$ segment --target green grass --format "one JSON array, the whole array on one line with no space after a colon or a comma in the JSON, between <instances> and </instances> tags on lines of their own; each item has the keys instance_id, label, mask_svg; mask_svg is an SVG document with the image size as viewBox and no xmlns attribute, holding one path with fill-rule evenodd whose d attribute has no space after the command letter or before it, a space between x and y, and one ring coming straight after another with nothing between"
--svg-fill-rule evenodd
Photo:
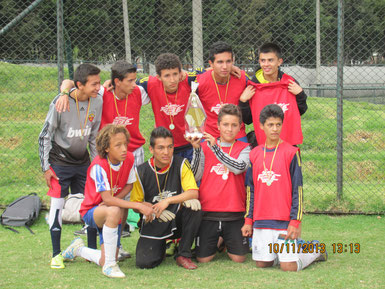
<instances>
[{"instance_id":1,"label":"green grass","mask_svg":"<svg viewBox=\"0 0 385 289\"><path fill-rule=\"evenodd\" d=\"M304 144L300 145L303 162L305 211L329 210L374 212L385 212L385 133L384 129L385 117L385 106L371 103L344 101L344 192L342 200L337 200L336 177L337 163L336 140L336 99L309 97L308 102L309 109L302 118L302 125L304 136ZM40 167L37 140L47 112L49 104L57 92L57 68L37 67L0 63L0 142L0 205L8 204L20 195L36 191L47 203L46 189ZM150 103L142 108L141 113L140 128L144 137L148 140L149 135L154 126L153 114ZM109 72L102 72L102 81L109 78ZM150 157L146 143L145 148L146 157ZM249 125L248 130L253 128Z\"/></svg>"},{"instance_id":2,"label":"green grass","mask_svg":"<svg viewBox=\"0 0 385 289\"><path fill-rule=\"evenodd\" d=\"M79 258L73 262L67 263L65 270L51 270L49 264L52 253L48 228L43 218L46 212L42 212L38 222L31 227L36 235L32 235L24 228L19 228L20 234L16 234L0 226L0 254L2 262L0 262L0 288L185 288L368 288L384 288L385 284L383 276L385 265L385 261L382 255L385 242L383 235L383 229L385 225L385 219L374 216L357 216L341 217L305 215L303 225L302 237L307 240L317 239L326 245L329 256L329 261L314 264L300 272L282 272L278 268L260 269L255 267L250 255L245 263L239 264L231 262L225 253L218 254L212 263L204 264L199 264L199 269L192 271L188 271L175 265L174 259L169 257L157 268L150 270L143 270L135 268L135 256L120 263L120 267L128 277L122 280L113 280L103 276L100 267L89 263ZM360 243L360 253L333 253L332 244L340 242L344 244ZM73 231L80 229L80 225L64 225L62 237L62 250L74 239ZM133 237L123 239L123 246L134 254L138 235L136 231Z\"/></svg>"}]
</instances>

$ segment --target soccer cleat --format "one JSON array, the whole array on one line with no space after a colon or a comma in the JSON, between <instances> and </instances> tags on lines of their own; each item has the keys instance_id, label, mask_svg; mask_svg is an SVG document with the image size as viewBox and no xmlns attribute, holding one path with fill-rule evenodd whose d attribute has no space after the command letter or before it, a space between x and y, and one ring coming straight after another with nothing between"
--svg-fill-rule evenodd
<instances>
[{"instance_id":1,"label":"soccer cleat","mask_svg":"<svg viewBox=\"0 0 385 289\"><path fill-rule=\"evenodd\" d=\"M122 246L123 245L120 245L118 253L118 261L123 261L125 259L131 258L131 254L127 251L124 250Z\"/></svg>"},{"instance_id":2,"label":"soccer cleat","mask_svg":"<svg viewBox=\"0 0 385 289\"><path fill-rule=\"evenodd\" d=\"M122 272L117 264L110 266L103 266L103 267L102 271L105 276L112 278L122 278L126 277L124 273Z\"/></svg>"},{"instance_id":3,"label":"soccer cleat","mask_svg":"<svg viewBox=\"0 0 385 289\"><path fill-rule=\"evenodd\" d=\"M59 254L52 258L51 261L51 265L50 263L51 269L63 269L65 268L63 256L59 253Z\"/></svg>"},{"instance_id":4,"label":"soccer cleat","mask_svg":"<svg viewBox=\"0 0 385 289\"><path fill-rule=\"evenodd\" d=\"M81 230L75 231L74 234L76 236L87 235L87 225L84 225Z\"/></svg>"},{"instance_id":5,"label":"soccer cleat","mask_svg":"<svg viewBox=\"0 0 385 289\"><path fill-rule=\"evenodd\" d=\"M167 240L166 243L166 256L169 257L174 255L176 250L176 245L175 240Z\"/></svg>"},{"instance_id":6,"label":"soccer cleat","mask_svg":"<svg viewBox=\"0 0 385 289\"><path fill-rule=\"evenodd\" d=\"M62 255L65 261L72 260L74 260L77 256L78 251L80 248L85 246L84 242L83 241L80 237L76 238L75 238L67 248L63 251Z\"/></svg>"},{"instance_id":7,"label":"soccer cleat","mask_svg":"<svg viewBox=\"0 0 385 289\"><path fill-rule=\"evenodd\" d=\"M178 256L176 259L176 261L177 265L186 269L191 270L197 269L197 265L189 258L182 256Z\"/></svg>"}]
</instances>

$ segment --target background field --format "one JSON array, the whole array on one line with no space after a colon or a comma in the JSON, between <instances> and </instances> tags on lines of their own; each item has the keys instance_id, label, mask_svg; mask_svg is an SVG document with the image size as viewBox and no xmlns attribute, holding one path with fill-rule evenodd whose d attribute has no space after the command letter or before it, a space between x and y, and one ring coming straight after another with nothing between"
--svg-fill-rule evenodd
<instances>
[{"instance_id":1,"label":"background field","mask_svg":"<svg viewBox=\"0 0 385 289\"><path fill-rule=\"evenodd\" d=\"M135 258L128 259L119 264L122 270L128 277L122 280L112 280L102 275L100 268L81 259L77 259L71 263L67 263L67 267L63 270L52 270L49 266L51 255L51 247L48 227L44 220L44 213L32 228L36 235L32 235L24 228L20 228L20 234L16 234L0 226L0 288L160 288L384 288L385 284L384 277L385 261L383 255L385 244L384 233L385 219L375 216L352 216L340 217L305 215L303 225L303 232L302 237L308 240L317 239L325 244L329 253L329 261L316 263L300 272L282 272L276 268L262 269L256 268L250 254L245 264L236 264L230 261L225 254L219 254L211 264L200 264L198 270L188 271L175 265L175 261L168 257L163 264L157 268L150 270L142 270L135 268ZM332 252L332 243L340 242L344 244L359 243L361 250L359 254L344 253L340 254ZM81 225L64 225L62 239L62 250L66 247L74 237L73 231L79 229ZM123 239L123 246L131 252L134 252L137 236L137 231L133 237Z\"/></svg>"},{"instance_id":2,"label":"background field","mask_svg":"<svg viewBox=\"0 0 385 289\"><path fill-rule=\"evenodd\" d=\"M304 136L304 144L300 146L303 159L304 187L304 211L331 211L385 212L385 156L384 105L365 102L344 101L344 194L342 200L337 200L336 193L336 98L308 97L309 109L302 118L302 125ZM8 204L17 197L34 191L42 197L44 204L48 200L39 161L37 140L50 103L57 91L57 69L48 67L34 67L4 63L0 63L0 146L0 192L0 205ZM141 113L140 128L144 137L147 138L154 126L151 104L142 107ZM105 71L101 74L103 81L109 78L109 73ZM146 157L148 157L148 148L145 144ZM247 130L253 130L252 126L248 126ZM28 68L28 73L21 76Z\"/></svg>"}]
</instances>

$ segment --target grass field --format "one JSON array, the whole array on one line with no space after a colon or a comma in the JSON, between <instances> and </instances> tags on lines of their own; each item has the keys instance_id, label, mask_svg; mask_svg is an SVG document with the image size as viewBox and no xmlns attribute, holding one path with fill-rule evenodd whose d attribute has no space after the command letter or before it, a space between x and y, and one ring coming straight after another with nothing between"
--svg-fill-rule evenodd
<instances>
[{"instance_id":1,"label":"grass field","mask_svg":"<svg viewBox=\"0 0 385 289\"><path fill-rule=\"evenodd\" d=\"M384 251L385 243L384 234L385 218L373 216L351 216L339 217L308 215L304 217L302 237L307 240L317 239L324 243L329 253L329 261L314 264L300 272L282 272L277 268L257 269L249 254L247 261L242 264L236 264L230 261L224 253L217 255L213 262L206 264L200 264L198 270L188 271L176 266L174 259L169 257L158 267L151 270L140 270L135 267L135 257L126 260L119 264L122 270L128 277L122 280L112 280L102 275L100 268L79 258L68 264L64 270L51 270L49 264L52 253L48 228L44 218L42 213L37 223L31 226L36 235L32 235L24 228L20 228L20 234L16 234L0 226L0 288L157 288L385 288L384 274L385 260L382 255ZM340 243L345 244L360 243L360 253L333 253L332 243ZM64 225L62 237L62 250L66 247L74 237L72 231L80 229L80 225ZM126 249L133 253L138 235L136 231L132 237L123 239L123 244Z\"/></svg>"},{"instance_id":2,"label":"grass field","mask_svg":"<svg viewBox=\"0 0 385 289\"><path fill-rule=\"evenodd\" d=\"M344 194L342 200L337 200L336 175L337 162L336 143L336 99L309 97L308 102L309 109L302 118L302 125L304 136L304 144L300 145L303 161L305 211L338 211L385 212L385 105L344 101ZM17 197L34 191L41 196L44 203L48 200L39 161L37 139L43 124L49 105L57 90L57 75L56 68L26 66L0 63L0 192L0 205L8 204ZM151 105L142 107L140 126L143 135L147 138L154 125ZM103 81L109 78L108 73L103 71L102 76ZM148 157L147 144L145 150ZM247 130L253 130L250 125Z\"/></svg>"}]
</instances>

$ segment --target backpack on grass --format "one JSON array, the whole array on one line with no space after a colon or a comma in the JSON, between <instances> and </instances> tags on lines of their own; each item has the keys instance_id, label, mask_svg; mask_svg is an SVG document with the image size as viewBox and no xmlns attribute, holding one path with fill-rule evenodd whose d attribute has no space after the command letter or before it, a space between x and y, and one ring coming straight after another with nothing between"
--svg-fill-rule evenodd
<instances>
[{"instance_id":1,"label":"backpack on grass","mask_svg":"<svg viewBox=\"0 0 385 289\"><path fill-rule=\"evenodd\" d=\"M38 217L41 207L41 201L35 192L25 196L20 197L7 206L0 218L1 224L8 227L5 227L17 233L19 233L18 231L7 226L25 226L33 235L35 233L29 228L34 222Z\"/></svg>"},{"instance_id":2,"label":"backpack on grass","mask_svg":"<svg viewBox=\"0 0 385 289\"><path fill-rule=\"evenodd\" d=\"M81 205L81 204L84 199L84 195L80 193L76 194L70 194L66 199L62 213L62 219L63 223L81 223L82 221L81 216L79 212Z\"/></svg>"}]
</instances>

